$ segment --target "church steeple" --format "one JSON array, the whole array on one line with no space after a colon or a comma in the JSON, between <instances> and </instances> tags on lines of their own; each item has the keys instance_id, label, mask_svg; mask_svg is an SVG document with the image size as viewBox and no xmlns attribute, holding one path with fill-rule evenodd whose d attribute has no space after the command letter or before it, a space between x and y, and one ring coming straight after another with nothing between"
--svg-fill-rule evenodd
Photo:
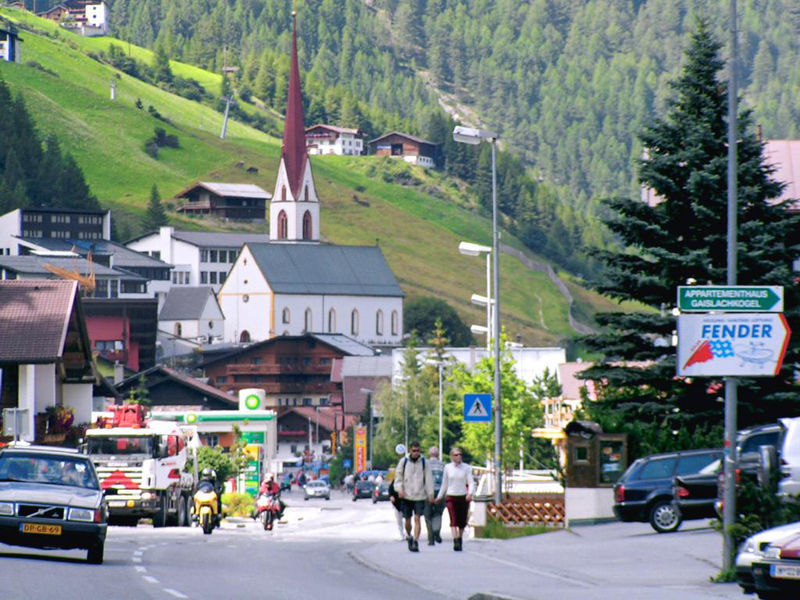
<instances>
[{"instance_id":1,"label":"church steeple","mask_svg":"<svg viewBox=\"0 0 800 600\"><path fill-rule=\"evenodd\" d=\"M297 197L301 183L307 156L305 138L304 112L297 52L296 32L297 28L295 11L293 14L293 21L291 59L287 106L285 120L282 150L282 157L284 161L291 190L293 196Z\"/></svg>"},{"instance_id":2,"label":"church steeple","mask_svg":"<svg viewBox=\"0 0 800 600\"><path fill-rule=\"evenodd\" d=\"M275 192L270 203L270 241L303 242L319 242L320 234L319 202L314 184L310 161L306 149L303 103L300 75L297 53L297 25L296 12L293 11L291 62L287 103L280 163L276 183Z\"/></svg>"}]
</instances>

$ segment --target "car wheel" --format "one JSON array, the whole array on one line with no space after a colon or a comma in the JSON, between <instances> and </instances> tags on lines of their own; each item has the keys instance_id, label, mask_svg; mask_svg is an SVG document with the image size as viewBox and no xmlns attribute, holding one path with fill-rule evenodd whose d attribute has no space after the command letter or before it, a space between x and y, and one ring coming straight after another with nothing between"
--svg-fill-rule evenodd
<instances>
[{"instance_id":1,"label":"car wheel","mask_svg":"<svg viewBox=\"0 0 800 600\"><path fill-rule=\"evenodd\" d=\"M104 541L97 540L87 551L87 562L91 564L102 564L104 559Z\"/></svg>"},{"instance_id":2,"label":"car wheel","mask_svg":"<svg viewBox=\"0 0 800 600\"><path fill-rule=\"evenodd\" d=\"M307 496L303 498L305 499L303 500L308 501L309 498Z\"/></svg>"},{"instance_id":3,"label":"car wheel","mask_svg":"<svg viewBox=\"0 0 800 600\"><path fill-rule=\"evenodd\" d=\"M181 527L185 527L189 525L188 511L187 504L187 500L186 496L182 495L178 501L177 520L177 526Z\"/></svg>"},{"instance_id":4,"label":"car wheel","mask_svg":"<svg viewBox=\"0 0 800 600\"><path fill-rule=\"evenodd\" d=\"M676 531L680 526L682 522L682 517L678 509L668 500L659 500L652 507L650 513L649 521L654 530L660 533L667 533Z\"/></svg>"}]
</instances>

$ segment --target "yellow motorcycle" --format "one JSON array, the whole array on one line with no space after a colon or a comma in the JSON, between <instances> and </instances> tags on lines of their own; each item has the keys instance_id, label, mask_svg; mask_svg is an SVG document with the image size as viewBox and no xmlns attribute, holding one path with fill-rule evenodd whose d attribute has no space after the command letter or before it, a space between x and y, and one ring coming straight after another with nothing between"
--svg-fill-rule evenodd
<instances>
[{"instance_id":1,"label":"yellow motorcycle","mask_svg":"<svg viewBox=\"0 0 800 600\"><path fill-rule=\"evenodd\" d=\"M216 492L212 483L208 481L201 481L194 495L193 515L193 519L202 527L204 534L211 534L214 528L219 525L218 497Z\"/></svg>"}]
</instances>

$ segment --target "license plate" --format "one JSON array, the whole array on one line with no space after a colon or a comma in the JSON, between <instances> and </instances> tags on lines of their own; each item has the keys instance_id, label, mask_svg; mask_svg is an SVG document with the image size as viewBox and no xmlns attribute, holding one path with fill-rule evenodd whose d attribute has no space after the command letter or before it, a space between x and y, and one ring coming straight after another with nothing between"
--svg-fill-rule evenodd
<instances>
[{"instance_id":1,"label":"license plate","mask_svg":"<svg viewBox=\"0 0 800 600\"><path fill-rule=\"evenodd\" d=\"M800 566L771 565L770 566L770 575L775 578L792 579L800 579Z\"/></svg>"},{"instance_id":2,"label":"license plate","mask_svg":"<svg viewBox=\"0 0 800 600\"><path fill-rule=\"evenodd\" d=\"M126 506L126 502L124 501L109 501L108 504L109 507L124 507Z\"/></svg>"},{"instance_id":3,"label":"license plate","mask_svg":"<svg viewBox=\"0 0 800 600\"><path fill-rule=\"evenodd\" d=\"M61 535L62 531L61 525L53 525L33 523L23 523L20 530L24 533L52 535Z\"/></svg>"}]
</instances>

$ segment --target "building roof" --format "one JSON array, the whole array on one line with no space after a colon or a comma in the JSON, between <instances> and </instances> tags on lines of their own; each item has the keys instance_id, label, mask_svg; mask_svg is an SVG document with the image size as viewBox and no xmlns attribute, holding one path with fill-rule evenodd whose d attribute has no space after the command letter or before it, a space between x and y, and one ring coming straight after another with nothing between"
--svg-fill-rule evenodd
<instances>
[{"instance_id":1,"label":"building roof","mask_svg":"<svg viewBox=\"0 0 800 600\"><path fill-rule=\"evenodd\" d=\"M386 260L378 246L346 246L319 244L264 243L247 245L274 293L291 294L314 294L372 296L405 296Z\"/></svg>"},{"instance_id":2,"label":"building roof","mask_svg":"<svg viewBox=\"0 0 800 600\"><path fill-rule=\"evenodd\" d=\"M100 256L113 256L113 266L121 268L164 268L171 269L172 265L143 253L131 249L125 246L109 240L81 240L19 237L18 239L24 244L32 248L38 248L51 251L70 251L84 257L90 253L96 258Z\"/></svg>"},{"instance_id":3,"label":"building roof","mask_svg":"<svg viewBox=\"0 0 800 600\"><path fill-rule=\"evenodd\" d=\"M296 15L293 15L291 62L289 78L289 86L281 157L285 167L290 188L294 197L298 197L304 174L305 166L308 161L305 138L303 103L297 54L296 32L297 28Z\"/></svg>"},{"instance_id":4,"label":"building roof","mask_svg":"<svg viewBox=\"0 0 800 600\"><path fill-rule=\"evenodd\" d=\"M162 382L164 378L172 380L182 385L195 390L201 394L211 396L217 400L221 401L228 404L234 409L238 409L239 403L237 398L199 380L162 365L155 365L153 367L127 378L116 385L118 391L123 392L127 389L138 386L142 375L145 380L145 385L152 384L154 385ZM157 376L161 376L160 380L155 380ZM177 407L172 407L173 411Z\"/></svg>"},{"instance_id":5,"label":"building roof","mask_svg":"<svg viewBox=\"0 0 800 600\"><path fill-rule=\"evenodd\" d=\"M318 423L320 428L331 432L337 430L337 416L340 423L342 421L341 412L335 407L328 406L312 407L314 406L302 407L289 407L281 411L279 416L279 420L284 416L293 413L303 418L310 420L313 427Z\"/></svg>"},{"instance_id":6,"label":"building roof","mask_svg":"<svg viewBox=\"0 0 800 600\"><path fill-rule=\"evenodd\" d=\"M211 286L193 286L189 287L179 286L173 286L168 293L165 300L158 317L160 321L178 320L185 319L200 319L203 315L203 311L207 304L209 297L216 303L216 297Z\"/></svg>"},{"instance_id":7,"label":"building roof","mask_svg":"<svg viewBox=\"0 0 800 600\"><path fill-rule=\"evenodd\" d=\"M202 248L219 248L238 249L246 243L250 243L269 242L269 234L242 233L212 232L180 230L173 230L171 233L172 238ZM158 231L151 231L126 241L128 244L148 237L161 235Z\"/></svg>"},{"instance_id":8,"label":"building roof","mask_svg":"<svg viewBox=\"0 0 800 600\"><path fill-rule=\"evenodd\" d=\"M0 363L12 362L17 364L51 362L58 360L62 356L70 319L78 299L78 289L76 281L22 280L2 280L0 284Z\"/></svg>"},{"instance_id":9,"label":"building roof","mask_svg":"<svg viewBox=\"0 0 800 600\"><path fill-rule=\"evenodd\" d=\"M764 152L765 161L776 169L772 177L786 185L778 201L789 200L795 200L791 205L793 210L800 211L800 140L766 140Z\"/></svg>"},{"instance_id":10,"label":"building roof","mask_svg":"<svg viewBox=\"0 0 800 600\"><path fill-rule=\"evenodd\" d=\"M307 134L316 129L322 129L339 134L345 134L358 135L361 133L359 129L345 128L332 125L324 124L316 124L306 128L306 134Z\"/></svg>"},{"instance_id":11,"label":"building roof","mask_svg":"<svg viewBox=\"0 0 800 600\"><path fill-rule=\"evenodd\" d=\"M389 137L394 135L402 137L421 144L425 144L433 146L441 145L418 137L416 137L406 133L396 131L392 131L370 141L369 143L372 144Z\"/></svg>"},{"instance_id":12,"label":"building roof","mask_svg":"<svg viewBox=\"0 0 800 600\"><path fill-rule=\"evenodd\" d=\"M254 184L238 183L229 183L207 182L200 181L184 190L175 196L178 198L184 197L190 192L198 188L203 188L221 197L232 197L262 199L267 200L272 196L259 186Z\"/></svg>"},{"instance_id":13,"label":"building roof","mask_svg":"<svg viewBox=\"0 0 800 600\"><path fill-rule=\"evenodd\" d=\"M119 277L128 280L145 280L137 274L108 267L94 262L90 263L87 259L80 257L48 256L25 255L21 256L0 256L0 267L20 273L31 275L41 275L46 279L59 277L47 269L46 265L56 266L85 276L93 270L96 277L106 278Z\"/></svg>"},{"instance_id":14,"label":"building roof","mask_svg":"<svg viewBox=\"0 0 800 600\"><path fill-rule=\"evenodd\" d=\"M341 374L342 377L384 377L391 378L393 373L393 360L391 355L380 355L376 356L347 356L342 359Z\"/></svg>"},{"instance_id":15,"label":"building roof","mask_svg":"<svg viewBox=\"0 0 800 600\"><path fill-rule=\"evenodd\" d=\"M330 333L310 333L311 336L341 351L346 355L351 356L374 356L375 352L371 347L361 343L354 339L342 334Z\"/></svg>"}]
</instances>

